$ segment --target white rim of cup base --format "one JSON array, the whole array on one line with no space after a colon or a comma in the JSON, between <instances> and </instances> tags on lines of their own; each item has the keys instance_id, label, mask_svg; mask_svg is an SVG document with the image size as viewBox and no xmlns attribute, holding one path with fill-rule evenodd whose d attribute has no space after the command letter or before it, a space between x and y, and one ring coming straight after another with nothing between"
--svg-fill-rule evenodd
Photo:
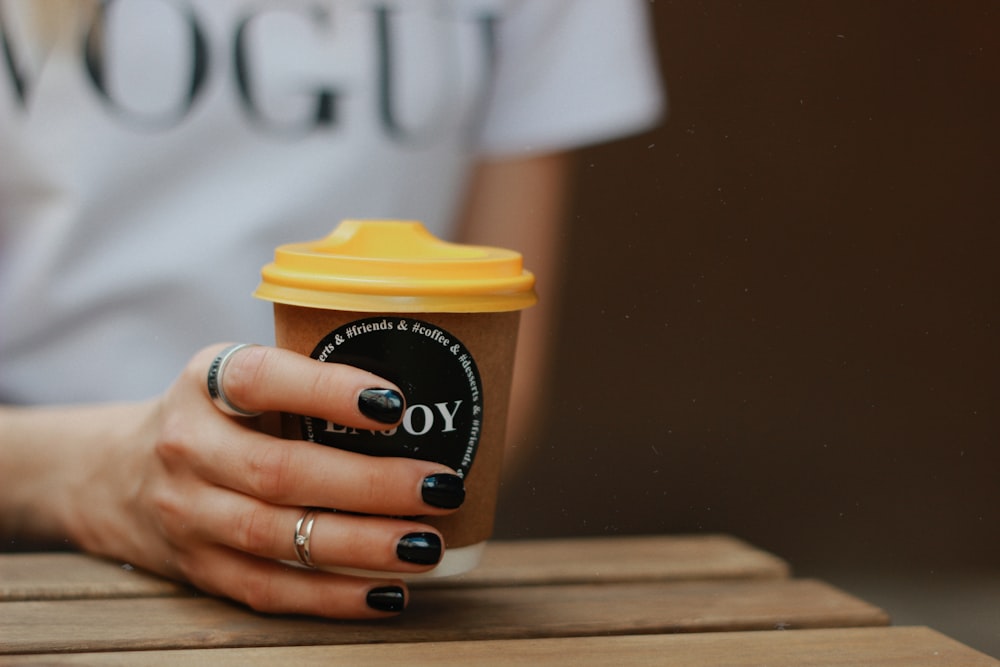
<instances>
[{"instance_id":1,"label":"white rim of cup base","mask_svg":"<svg viewBox=\"0 0 1000 667\"><path fill-rule=\"evenodd\" d=\"M466 546L447 549L438 565L426 572L416 573L385 572L353 568L335 567L321 567L322 570L342 574L367 577L384 577L402 579L408 581L456 576L467 572L475 568L480 562L486 545L486 541ZM302 567L299 563L288 561L289 564Z\"/></svg>"}]
</instances>

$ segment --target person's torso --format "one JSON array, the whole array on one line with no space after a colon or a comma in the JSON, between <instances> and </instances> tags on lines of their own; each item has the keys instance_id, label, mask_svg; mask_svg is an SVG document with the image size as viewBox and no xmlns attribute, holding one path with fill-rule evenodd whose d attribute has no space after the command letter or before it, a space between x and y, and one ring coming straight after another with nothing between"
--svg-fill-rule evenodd
<instances>
[{"instance_id":1,"label":"person's torso","mask_svg":"<svg viewBox=\"0 0 1000 667\"><path fill-rule=\"evenodd\" d=\"M222 339L268 340L270 310L248 296L276 244L321 237L345 216L421 218L435 233L448 236L492 71L494 3L417 1L387 2L122 0L100 4L98 11L59 33L24 38L23 15L4 3L4 55L0 56L0 306L5 315L0 342L0 392L6 400L32 400L7 388L31 385L32 357L56 355L67 376L54 401L142 395L158 390L138 372L94 393L90 377L102 366L129 357L135 365L161 365L160 384L200 345Z\"/></svg>"}]
</instances>

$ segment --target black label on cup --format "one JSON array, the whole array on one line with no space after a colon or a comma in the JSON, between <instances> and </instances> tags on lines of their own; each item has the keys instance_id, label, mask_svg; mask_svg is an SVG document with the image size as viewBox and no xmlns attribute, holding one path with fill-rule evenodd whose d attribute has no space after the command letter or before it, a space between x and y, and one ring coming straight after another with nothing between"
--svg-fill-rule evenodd
<instances>
[{"instance_id":1,"label":"black label on cup","mask_svg":"<svg viewBox=\"0 0 1000 667\"><path fill-rule=\"evenodd\" d=\"M305 439L351 451L378 456L399 456L439 462L452 468L462 477L467 476L475 456L483 423L483 389L478 369L472 355L454 335L436 325L418 319L394 317L374 317L352 321L329 333L316 347L311 356L319 361L348 364L372 372L393 382L403 390L407 405L402 423L394 428L379 430L356 429L315 417L302 417L302 432Z\"/></svg>"}]
</instances>

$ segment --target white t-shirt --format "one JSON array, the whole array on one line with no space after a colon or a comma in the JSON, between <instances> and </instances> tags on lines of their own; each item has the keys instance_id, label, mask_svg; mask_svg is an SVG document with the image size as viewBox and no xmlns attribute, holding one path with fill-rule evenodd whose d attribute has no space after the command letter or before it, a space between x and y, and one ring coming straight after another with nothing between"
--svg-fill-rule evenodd
<instances>
[{"instance_id":1,"label":"white t-shirt","mask_svg":"<svg viewBox=\"0 0 1000 667\"><path fill-rule=\"evenodd\" d=\"M646 128L657 120L663 105L642 3L622 0L120 0L104 4L105 10L49 35L25 28L27 0L0 0L4 52L0 54L0 401L19 403L73 402L141 398L163 391L195 349L214 341L271 341L271 305L249 296L278 244L324 237L342 218L420 218L436 235L451 235L454 209L470 163L485 156L525 155L569 148Z\"/></svg>"}]
</instances>

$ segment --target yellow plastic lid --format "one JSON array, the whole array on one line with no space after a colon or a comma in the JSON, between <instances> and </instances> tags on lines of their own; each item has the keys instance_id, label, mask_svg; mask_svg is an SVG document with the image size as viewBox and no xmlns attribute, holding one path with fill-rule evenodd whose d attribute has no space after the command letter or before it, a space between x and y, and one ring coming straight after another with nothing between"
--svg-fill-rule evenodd
<instances>
[{"instance_id":1,"label":"yellow plastic lid","mask_svg":"<svg viewBox=\"0 0 1000 667\"><path fill-rule=\"evenodd\" d=\"M282 245L276 249L274 261L262 268L262 280L253 296L278 303L318 308L367 312L489 312L518 310L535 304L534 276L523 268L523 258L518 252L499 248L451 243L436 238L420 222L397 220L344 220L328 237L310 242Z\"/></svg>"}]
</instances>

